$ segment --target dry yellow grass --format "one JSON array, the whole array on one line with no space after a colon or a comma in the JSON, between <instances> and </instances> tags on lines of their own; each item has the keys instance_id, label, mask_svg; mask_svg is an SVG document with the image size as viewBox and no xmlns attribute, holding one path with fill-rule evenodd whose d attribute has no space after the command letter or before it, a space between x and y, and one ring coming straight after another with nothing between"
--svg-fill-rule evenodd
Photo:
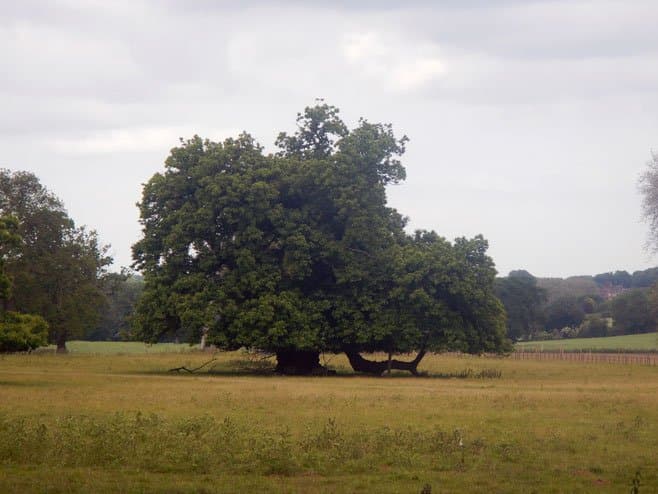
<instances>
[{"instance_id":1,"label":"dry yellow grass","mask_svg":"<svg viewBox=\"0 0 658 494\"><path fill-rule=\"evenodd\" d=\"M425 483L432 486L432 492L553 492L628 491L637 470L641 472L643 492L658 491L658 367L562 362L514 361L502 358L430 356L421 367L430 377L371 378L351 375L344 357L332 357L329 364L342 374L336 377L285 377L244 373L244 367L261 365L239 353L219 355L211 374L172 374L166 370L180 365L197 366L210 358L205 354L113 355L24 355L0 357L0 414L6 423L22 420L31 428L43 424L53 431L66 420L85 416L87 432L108 421L115 427L134 427L131 416L155 414L166 430L180 432L184 420L210 420L214 431L227 419L236 425L235 440L260 450L252 456L234 455L220 463L213 448L199 468L151 467L147 457L131 463L81 465L74 455L69 463L61 465L54 459L31 463L5 449L6 458L1 458L0 491L88 491L91 485L97 492L229 492L250 489L278 492L419 492ZM501 378L450 378L430 376L459 374L466 370L499 369ZM204 429L205 439L180 439L181 449L218 439ZM276 454L264 445L277 443L283 450ZM306 444L310 436L319 444Z\"/></svg>"}]
</instances>

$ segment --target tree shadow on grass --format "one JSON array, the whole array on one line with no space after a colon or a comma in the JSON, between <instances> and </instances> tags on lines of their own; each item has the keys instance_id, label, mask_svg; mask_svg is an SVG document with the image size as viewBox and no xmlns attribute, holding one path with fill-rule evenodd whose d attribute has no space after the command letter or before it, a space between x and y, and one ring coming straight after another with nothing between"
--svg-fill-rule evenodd
<instances>
[{"instance_id":1,"label":"tree shadow on grass","mask_svg":"<svg viewBox=\"0 0 658 494\"><path fill-rule=\"evenodd\" d=\"M36 388L41 387L50 387L54 384L50 382L38 381L18 381L4 380L0 380L0 386L29 387L27 388L34 387Z\"/></svg>"},{"instance_id":2,"label":"tree shadow on grass","mask_svg":"<svg viewBox=\"0 0 658 494\"><path fill-rule=\"evenodd\" d=\"M239 359L234 359L206 366L198 371L182 367L166 370L157 370L150 372L142 372L138 374L151 374L173 376L202 376L209 377L213 376L224 377L270 377L307 378L311 377L334 378L358 378L391 379L497 379L502 377L502 373L499 369L487 368L476 370L469 368L460 371L435 373L421 372L415 376L403 371L393 371L390 375L386 373L380 376L354 372L348 369L329 369L329 372L304 375L283 375L275 372L275 364L269 360Z\"/></svg>"}]
</instances>

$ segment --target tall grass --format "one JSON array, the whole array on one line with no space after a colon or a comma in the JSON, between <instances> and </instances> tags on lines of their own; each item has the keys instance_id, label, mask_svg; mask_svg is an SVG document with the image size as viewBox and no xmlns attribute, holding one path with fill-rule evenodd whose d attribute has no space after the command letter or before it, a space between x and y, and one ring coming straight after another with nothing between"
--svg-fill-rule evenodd
<instances>
[{"instance_id":1,"label":"tall grass","mask_svg":"<svg viewBox=\"0 0 658 494\"><path fill-rule=\"evenodd\" d=\"M51 423L35 420L0 417L0 464L60 467L136 468L150 472L178 472L252 474L259 475L292 475L312 472L324 475L348 472L356 474L369 472L383 464L389 467L453 470L461 470L485 449L482 439L467 440L460 431L445 431L435 427L424 429L409 427L396 428L382 427L365 428L358 431L345 430L332 417L323 424L307 424L302 434L293 434L287 427L263 428L229 417L219 420L209 416L167 419L155 414L116 414L102 418L81 415L59 417Z\"/></svg>"}]
</instances>

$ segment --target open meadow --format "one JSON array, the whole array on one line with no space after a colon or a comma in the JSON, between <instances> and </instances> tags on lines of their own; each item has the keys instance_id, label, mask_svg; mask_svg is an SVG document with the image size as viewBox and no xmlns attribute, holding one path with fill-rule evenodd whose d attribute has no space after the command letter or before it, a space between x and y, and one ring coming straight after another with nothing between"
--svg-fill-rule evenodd
<instances>
[{"instance_id":1,"label":"open meadow","mask_svg":"<svg viewBox=\"0 0 658 494\"><path fill-rule=\"evenodd\" d=\"M330 356L327 362L339 375L326 377L283 377L270 374L271 361L239 352L216 354L217 359L195 374L168 372L172 367L197 367L213 357L199 352L145 353L110 351L111 344L95 354L80 352L62 356L46 353L0 356L0 492L199 492L391 492L450 492L629 492L635 479L640 481L639 493L658 491L658 367L636 365L518 360L464 356L428 356L420 368L429 375L417 378L400 375L379 378L354 376L342 356Z\"/></svg>"},{"instance_id":2,"label":"open meadow","mask_svg":"<svg viewBox=\"0 0 658 494\"><path fill-rule=\"evenodd\" d=\"M520 350L531 351L623 351L646 352L658 352L658 332L628 335L591 338L576 338L552 340L540 341L531 341L516 343L516 348Z\"/></svg>"}]
</instances>

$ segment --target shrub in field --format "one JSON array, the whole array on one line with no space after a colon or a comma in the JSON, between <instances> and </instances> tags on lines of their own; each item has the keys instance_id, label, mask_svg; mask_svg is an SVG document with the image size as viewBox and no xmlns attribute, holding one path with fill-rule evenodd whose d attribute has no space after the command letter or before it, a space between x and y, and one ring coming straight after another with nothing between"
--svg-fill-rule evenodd
<instances>
[{"instance_id":1,"label":"shrub in field","mask_svg":"<svg viewBox=\"0 0 658 494\"><path fill-rule=\"evenodd\" d=\"M0 353L9 352L27 351L47 344L48 326L45 320L38 316L33 315L21 314L14 312L6 312L0 308ZM5 271L5 262L7 257L14 254L15 249L21 244L21 238L18 233L19 223L15 216L1 215L0 220L0 301L4 305L11 295L13 283L12 279ZM3 205L0 201L0 214L3 210Z\"/></svg>"},{"instance_id":2,"label":"shrub in field","mask_svg":"<svg viewBox=\"0 0 658 494\"><path fill-rule=\"evenodd\" d=\"M0 316L0 353L29 351L39 347L47 345L48 331L48 325L44 319L39 316L12 312L8 312Z\"/></svg>"}]
</instances>

